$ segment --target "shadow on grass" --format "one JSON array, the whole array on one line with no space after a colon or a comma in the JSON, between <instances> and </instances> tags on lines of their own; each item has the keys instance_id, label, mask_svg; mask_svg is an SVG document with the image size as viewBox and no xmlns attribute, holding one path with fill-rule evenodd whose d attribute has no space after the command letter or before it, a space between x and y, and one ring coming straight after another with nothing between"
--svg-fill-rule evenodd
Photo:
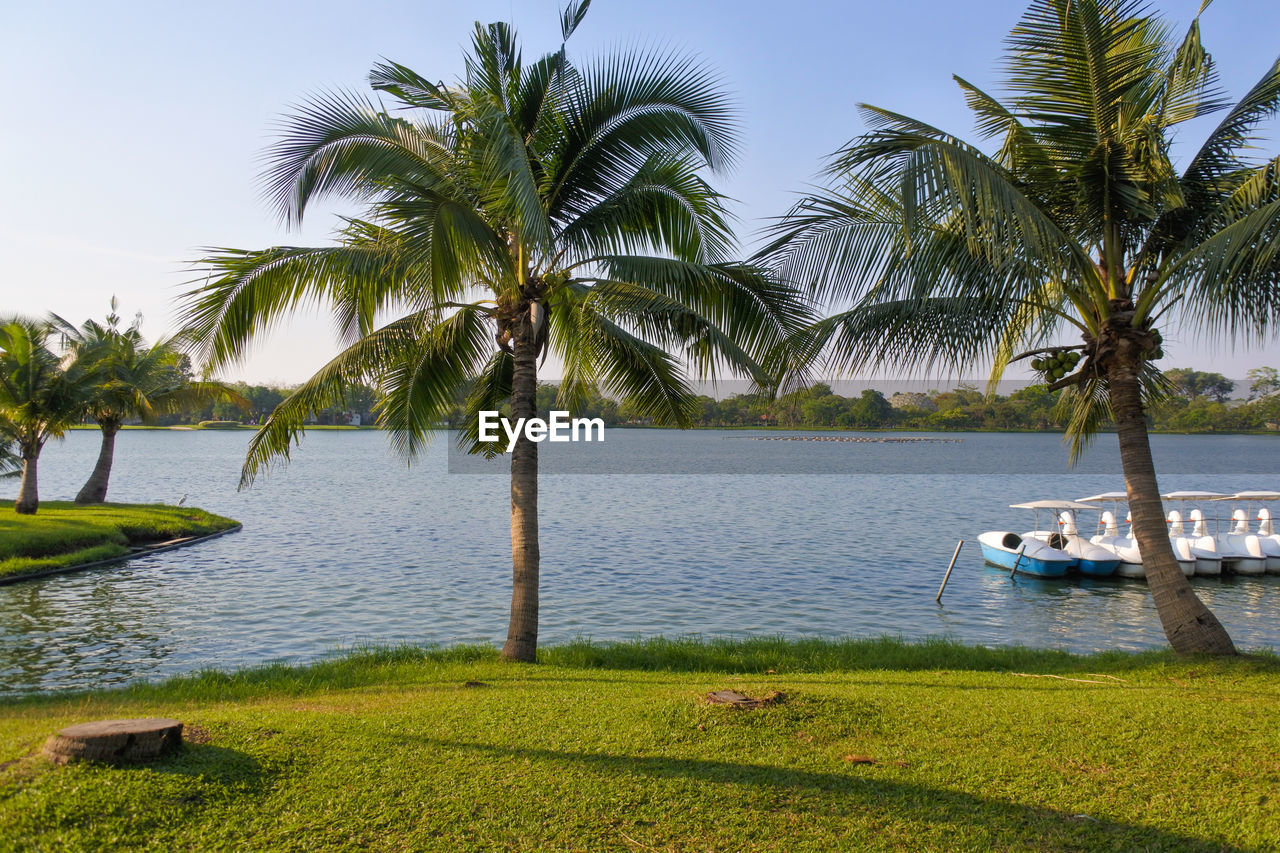
<instances>
[{"instance_id":1,"label":"shadow on grass","mask_svg":"<svg viewBox=\"0 0 1280 853\"><path fill-rule=\"evenodd\" d=\"M185 744L180 751L155 762L139 765L157 773L187 777L200 783L201 787L235 788L244 793L256 793L265 789L269 775L257 759L239 750L208 744Z\"/></svg>"},{"instance_id":2,"label":"shadow on grass","mask_svg":"<svg viewBox=\"0 0 1280 853\"><path fill-rule=\"evenodd\" d=\"M957 791L886 779L867 778L866 772L834 773L717 760L632 756L511 747L428 738L414 739L438 749L480 754L500 761L523 760L581 768L606 777L643 776L655 779L760 789L783 795L794 793L816 795L820 798L791 798L786 808L820 818L845 820L871 827L907 822L948 832L952 826L966 841L958 846L1029 850L1085 849L1207 851L1249 851L1253 849L1132 823L1097 818ZM935 841L921 839L921 844L947 844L946 835ZM744 796L739 808L752 810L751 800ZM681 786L681 795L686 801L696 794Z\"/></svg>"},{"instance_id":3,"label":"shadow on grass","mask_svg":"<svg viewBox=\"0 0 1280 853\"><path fill-rule=\"evenodd\" d=\"M174 841L209 819L206 809L221 810L230 802L249 813L267 796L276 776L255 758L235 749L202 744L186 746L180 751L156 761L116 766L91 762L76 762L59 768L40 761L38 773L8 790L19 805L1 802L0 821L15 837L6 838L0 831L0 850L53 850L214 849L214 845L200 846L198 833L193 844ZM250 849L226 847L218 844L216 849Z\"/></svg>"}]
</instances>

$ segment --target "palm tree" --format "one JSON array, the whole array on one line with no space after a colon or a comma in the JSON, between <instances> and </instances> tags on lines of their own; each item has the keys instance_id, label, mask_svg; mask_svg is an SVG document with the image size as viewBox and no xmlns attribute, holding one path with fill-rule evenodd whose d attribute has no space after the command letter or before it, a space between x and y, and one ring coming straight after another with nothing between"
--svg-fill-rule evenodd
<instances>
[{"instance_id":1,"label":"palm tree","mask_svg":"<svg viewBox=\"0 0 1280 853\"><path fill-rule=\"evenodd\" d=\"M39 505L38 486L38 460L45 443L52 437L60 437L66 428L79 422L83 418L91 384L82 369L73 363L64 366L63 361L48 345L53 333L48 324L24 318L12 317L0 320L0 429L16 443L22 466L22 481L14 509L20 514L36 514Z\"/></svg>"},{"instance_id":2,"label":"palm tree","mask_svg":"<svg viewBox=\"0 0 1280 853\"><path fill-rule=\"evenodd\" d=\"M535 418L538 358L551 350L565 365L557 404L572 410L597 386L625 396L645 415L687 425L695 403L680 360L707 377L726 369L768 381L759 363L803 318L803 301L756 270L731 261L732 240L722 200L701 174L730 164L734 142L734 115L712 77L689 58L670 53L625 52L577 66L561 48L525 65L511 27L477 24L463 79L449 86L394 63L381 63L371 73L372 87L394 101L395 114L358 95L335 94L318 98L289 120L282 138L270 151L269 189L279 210L291 224L320 196L340 196L364 206L365 216L347 220L338 245L321 248L277 247L258 251L216 250L201 262L211 279L187 296L188 328L215 369L243 352L249 339L301 303L330 303L350 345L279 405L252 442L242 476L246 484L272 457L286 456L307 415L341 400L351 383L368 382L384 394L377 415L398 449L413 456L471 380L464 439L471 450L491 454L510 449L513 594L504 659L535 660L538 618L537 444L522 436L511 447L478 441L476 413L509 404L512 418ZM566 42L588 9L584 2L569 5L561 21ZM405 308L404 316L376 329L375 314Z\"/></svg>"},{"instance_id":3,"label":"palm tree","mask_svg":"<svg viewBox=\"0 0 1280 853\"><path fill-rule=\"evenodd\" d=\"M1220 92L1212 59L1201 45L1198 18L1180 40L1134 0L1035 0L1006 42L1005 103L957 77L983 138L999 140L994 155L921 121L876 107L861 108L871 129L832 157L829 186L800 201L778 225L766 253L785 274L843 309L811 330L806 343L813 348L829 345L840 368L877 364L964 369L992 358L994 381L1022 347L1082 353L1075 368L1048 386L1062 391L1074 458L1106 417L1116 426L1133 522L1154 601L1169 642L1177 652L1234 653L1231 639L1180 573L1170 548L1146 429L1145 407L1161 387L1154 361L1163 355L1159 328L1172 322L1211 335L1255 342L1271 332L1280 308L1280 158L1259 162L1249 156L1255 128L1280 107L1280 64L1274 62L1256 85L1234 106ZM1185 121L1224 109L1225 116L1179 172L1170 153L1173 129ZM1067 329L1083 342L1072 347L1045 347Z\"/></svg>"},{"instance_id":4,"label":"palm tree","mask_svg":"<svg viewBox=\"0 0 1280 853\"><path fill-rule=\"evenodd\" d=\"M154 422L156 416L192 405L224 400L247 408L248 400L219 382L191 381L183 367L184 355L173 339L161 339L147 346L139 330L140 314L129 328L121 330L116 300L113 296L105 325L89 319L78 328L57 315L52 316L52 324L62 334L65 347L78 365L90 374L92 393L87 405L87 415L99 425L101 432L100 452L92 473L74 499L77 504L105 503L113 462L116 435L127 418L136 417L147 423Z\"/></svg>"}]
</instances>

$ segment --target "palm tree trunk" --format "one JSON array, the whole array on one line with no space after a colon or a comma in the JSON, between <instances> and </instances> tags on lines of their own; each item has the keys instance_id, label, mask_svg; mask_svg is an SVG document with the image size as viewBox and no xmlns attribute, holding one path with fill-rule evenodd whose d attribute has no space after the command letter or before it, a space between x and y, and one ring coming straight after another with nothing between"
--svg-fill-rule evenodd
<instances>
[{"instance_id":1,"label":"palm tree trunk","mask_svg":"<svg viewBox=\"0 0 1280 853\"><path fill-rule=\"evenodd\" d=\"M1121 460L1132 519L1132 531L1138 545L1148 584L1163 628L1174 651L1180 654L1201 653L1220 655L1235 655L1235 648L1227 632L1211 611L1197 597L1177 563L1169 537L1149 443L1136 369L1126 365L1117 365L1109 371L1110 399L1118 434Z\"/></svg>"},{"instance_id":2,"label":"palm tree trunk","mask_svg":"<svg viewBox=\"0 0 1280 853\"><path fill-rule=\"evenodd\" d=\"M537 444L529 440L522 432L515 440L511 462L511 531L513 566L513 591L508 636L501 653L503 660L534 662L536 657L539 609L539 579L540 559L537 510L538 468ZM511 412L512 421L536 417L536 347L529 323L523 319L515 324Z\"/></svg>"},{"instance_id":3,"label":"palm tree trunk","mask_svg":"<svg viewBox=\"0 0 1280 853\"><path fill-rule=\"evenodd\" d=\"M100 451L95 467L88 480L75 497L75 504L97 504L105 502L113 460L114 446L119 424L109 423L100 423L102 436Z\"/></svg>"},{"instance_id":4,"label":"palm tree trunk","mask_svg":"<svg viewBox=\"0 0 1280 853\"><path fill-rule=\"evenodd\" d=\"M31 449L24 445L22 449L23 469L20 489L18 497L15 503L15 511L19 514L33 514L37 512L39 503L38 490L38 461L39 449Z\"/></svg>"}]
</instances>

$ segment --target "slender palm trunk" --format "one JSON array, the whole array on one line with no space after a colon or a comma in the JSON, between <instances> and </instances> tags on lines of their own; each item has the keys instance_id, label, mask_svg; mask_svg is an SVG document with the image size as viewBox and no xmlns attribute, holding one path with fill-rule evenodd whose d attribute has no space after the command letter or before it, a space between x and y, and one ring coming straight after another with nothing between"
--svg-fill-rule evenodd
<instances>
[{"instance_id":1,"label":"slender palm trunk","mask_svg":"<svg viewBox=\"0 0 1280 853\"><path fill-rule=\"evenodd\" d=\"M503 660L534 662L536 657L539 609L539 579L540 559L537 510L538 470L537 444L528 440L522 433L516 439L511 460L511 531L513 566L513 591L508 636L501 653ZM511 410L512 421L536 417L536 346L528 321L517 322L513 343L514 353Z\"/></svg>"},{"instance_id":2,"label":"slender palm trunk","mask_svg":"<svg viewBox=\"0 0 1280 853\"><path fill-rule=\"evenodd\" d=\"M1147 580L1162 626L1173 649L1178 653L1235 654L1235 648L1224 627L1196 595L1177 563L1169 537L1149 443L1136 368L1118 364L1109 372L1110 398L1118 434L1121 460L1132 519L1132 530L1140 551Z\"/></svg>"},{"instance_id":3,"label":"slender palm trunk","mask_svg":"<svg viewBox=\"0 0 1280 853\"><path fill-rule=\"evenodd\" d=\"M19 514L33 514L37 512L39 503L38 490L38 462L39 448L30 448L24 445L22 449L23 470L19 494L15 504L15 511Z\"/></svg>"},{"instance_id":4,"label":"slender palm trunk","mask_svg":"<svg viewBox=\"0 0 1280 853\"><path fill-rule=\"evenodd\" d=\"M75 504L96 504L105 502L113 460L115 439L119 428L118 424L108 422L100 424L102 436L100 451L95 467L88 480L75 497Z\"/></svg>"}]
</instances>

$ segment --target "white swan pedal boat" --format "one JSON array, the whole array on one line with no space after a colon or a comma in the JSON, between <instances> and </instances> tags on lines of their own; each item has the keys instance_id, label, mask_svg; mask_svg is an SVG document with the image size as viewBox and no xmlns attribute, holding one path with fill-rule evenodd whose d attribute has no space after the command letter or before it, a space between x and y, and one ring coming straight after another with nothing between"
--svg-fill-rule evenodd
<instances>
[{"instance_id":1,"label":"white swan pedal boat","mask_svg":"<svg viewBox=\"0 0 1280 853\"><path fill-rule=\"evenodd\" d=\"M995 565L1040 577L1062 577L1072 570L1094 577L1110 576L1120 563L1120 558L1110 551L1091 542L1078 533L1074 513L1078 510L1094 510L1094 505L1064 500L1042 500L1011 505L1011 508L1036 510L1037 529L1040 509L1057 514L1058 531L1036 529L1020 535L1007 531L991 531L978 536L985 560Z\"/></svg>"}]
</instances>

